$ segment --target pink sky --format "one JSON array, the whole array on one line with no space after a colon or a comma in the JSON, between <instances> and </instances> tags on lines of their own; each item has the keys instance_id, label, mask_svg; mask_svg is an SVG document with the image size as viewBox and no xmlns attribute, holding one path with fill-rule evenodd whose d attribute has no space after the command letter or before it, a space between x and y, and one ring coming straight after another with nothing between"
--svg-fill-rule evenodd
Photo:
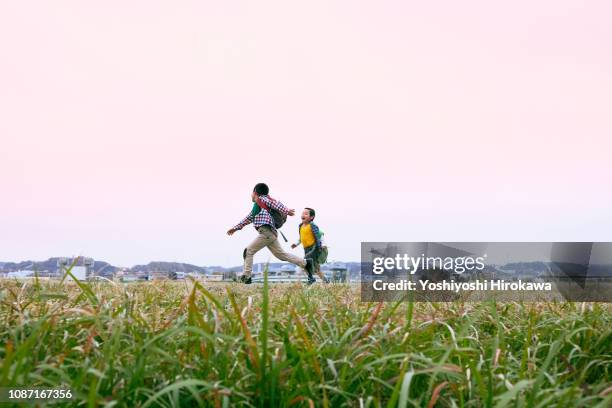
<instances>
[{"instance_id":1,"label":"pink sky","mask_svg":"<svg viewBox=\"0 0 612 408\"><path fill-rule=\"evenodd\" d=\"M156 260L232 265L241 263L241 249L256 235L251 227L230 238L223 233L247 213L252 185L266 180L273 196L298 209L308 205L318 210L317 222L327 234L332 259L357 260L361 241L519 240L523 241L612 240L612 161L612 5L607 1L575 1L357 2L201 2L105 1L3 2L0 6L0 186L0 262L82 254L125 266ZM291 219L284 233L297 239L297 219ZM255 261L266 261L270 254L264 250Z\"/></svg>"}]
</instances>

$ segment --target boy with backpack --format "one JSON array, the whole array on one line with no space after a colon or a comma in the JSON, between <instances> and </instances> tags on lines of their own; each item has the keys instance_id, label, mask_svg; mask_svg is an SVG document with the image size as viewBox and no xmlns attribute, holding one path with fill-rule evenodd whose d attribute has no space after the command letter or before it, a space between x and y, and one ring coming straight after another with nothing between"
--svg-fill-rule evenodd
<instances>
[{"instance_id":1,"label":"boy with backpack","mask_svg":"<svg viewBox=\"0 0 612 408\"><path fill-rule=\"evenodd\" d=\"M290 247L294 248L301 244L303 245L306 259L312 260L312 271L308 271L308 283L309 285L315 282L312 272L316 273L324 283L329 283L329 281L320 270L320 263L324 263L327 257L327 248L322 245L321 237L323 236L318 227L313 221L316 214L315 210L307 207L303 211L301 216L302 222L299 226L299 238L297 243L294 244Z\"/></svg>"},{"instance_id":2,"label":"boy with backpack","mask_svg":"<svg viewBox=\"0 0 612 408\"><path fill-rule=\"evenodd\" d=\"M306 260L285 252L278 241L277 237L278 233L277 229L285 222L287 215L292 216L295 214L295 210L287 208L280 202L269 197L269 189L267 185L263 183L258 183L255 187L251 195L252 200L254 203L252 210L241 222L227 231L227 234L231 236L235 232L252 223L259 234L252 243L248 245L244 252L244 265L243 274L240 278L241 282L249 285L252 281L252 267L254 254L267 246L274 256L283 261L287 261L303 268L312 276L313 264L312 260Z\"/></svg>"}]
</instances>

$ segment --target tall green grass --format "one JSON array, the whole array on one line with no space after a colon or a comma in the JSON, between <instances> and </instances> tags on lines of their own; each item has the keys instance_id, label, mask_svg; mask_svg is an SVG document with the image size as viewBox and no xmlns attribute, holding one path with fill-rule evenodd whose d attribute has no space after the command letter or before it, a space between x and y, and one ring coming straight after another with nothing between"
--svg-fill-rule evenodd
<instances>
[{"instance_id":1,"label":"tall green grass","mask_svg":"<svg viewBox=\"0 0 612 408\"><path fill-rule=\"evenodd\" d=\"M71 387L78 398L68 405L80 406L163 407L204 406L223 407L320 406L378 407L413 406L499 407L612 406L612 308L605 304L543 303L403 303L369 304L360 302L358 288L347 285L315 285L309 289L299 284L268 284L266 278L263 285L213 284L162 281L130 284L27 281L0 280L0 385L7 387Z\"/></svg>"}]
</instances>

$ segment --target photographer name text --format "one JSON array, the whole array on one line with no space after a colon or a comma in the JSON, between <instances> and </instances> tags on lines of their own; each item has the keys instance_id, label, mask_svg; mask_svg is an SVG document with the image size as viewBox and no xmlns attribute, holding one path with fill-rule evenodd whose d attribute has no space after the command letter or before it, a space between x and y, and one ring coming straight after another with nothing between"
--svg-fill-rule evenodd
<instances>
[{"instance_id":1,"label":"photographer name text","mask_svg":"<svg viewBox=\"0 0 612 408\"><path fill-rule=\"evenodd\" d=\"M478 280L466 282L457 282L453 280L445 280L433 282L429 280L416 280L418 281L402 280L389 282L380 279L372 281L372 286L375 291L451 291L457 293L461 291L552 291L552 284L549 282L528 282L520 280L515 281L495 280Z\"/></svg>"}]
</instances>

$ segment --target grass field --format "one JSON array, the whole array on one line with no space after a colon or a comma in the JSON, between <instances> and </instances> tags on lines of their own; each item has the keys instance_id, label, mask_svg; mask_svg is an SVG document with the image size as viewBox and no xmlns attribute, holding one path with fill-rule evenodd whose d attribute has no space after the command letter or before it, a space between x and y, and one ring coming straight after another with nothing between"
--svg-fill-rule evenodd
<instances>
[{"instance_id":1,"label":"grass field","mask_svg":"<svg viewBox=\"0 0 612 408\"><path fill-rule=\"evenodd\" d=\"M176 407L181 406L342 406L359 407L432 406L483 407L612 406L612 317L610 305L581 303L405 303L361 304L357 288L346 285L316 285L308 289L298 284L246 285L162 281L124 285L105 282L78 286L72 283L0 281L0 385L7 387L70 387L76 395L74 406Z\"/></svg>"}]
</instances>

